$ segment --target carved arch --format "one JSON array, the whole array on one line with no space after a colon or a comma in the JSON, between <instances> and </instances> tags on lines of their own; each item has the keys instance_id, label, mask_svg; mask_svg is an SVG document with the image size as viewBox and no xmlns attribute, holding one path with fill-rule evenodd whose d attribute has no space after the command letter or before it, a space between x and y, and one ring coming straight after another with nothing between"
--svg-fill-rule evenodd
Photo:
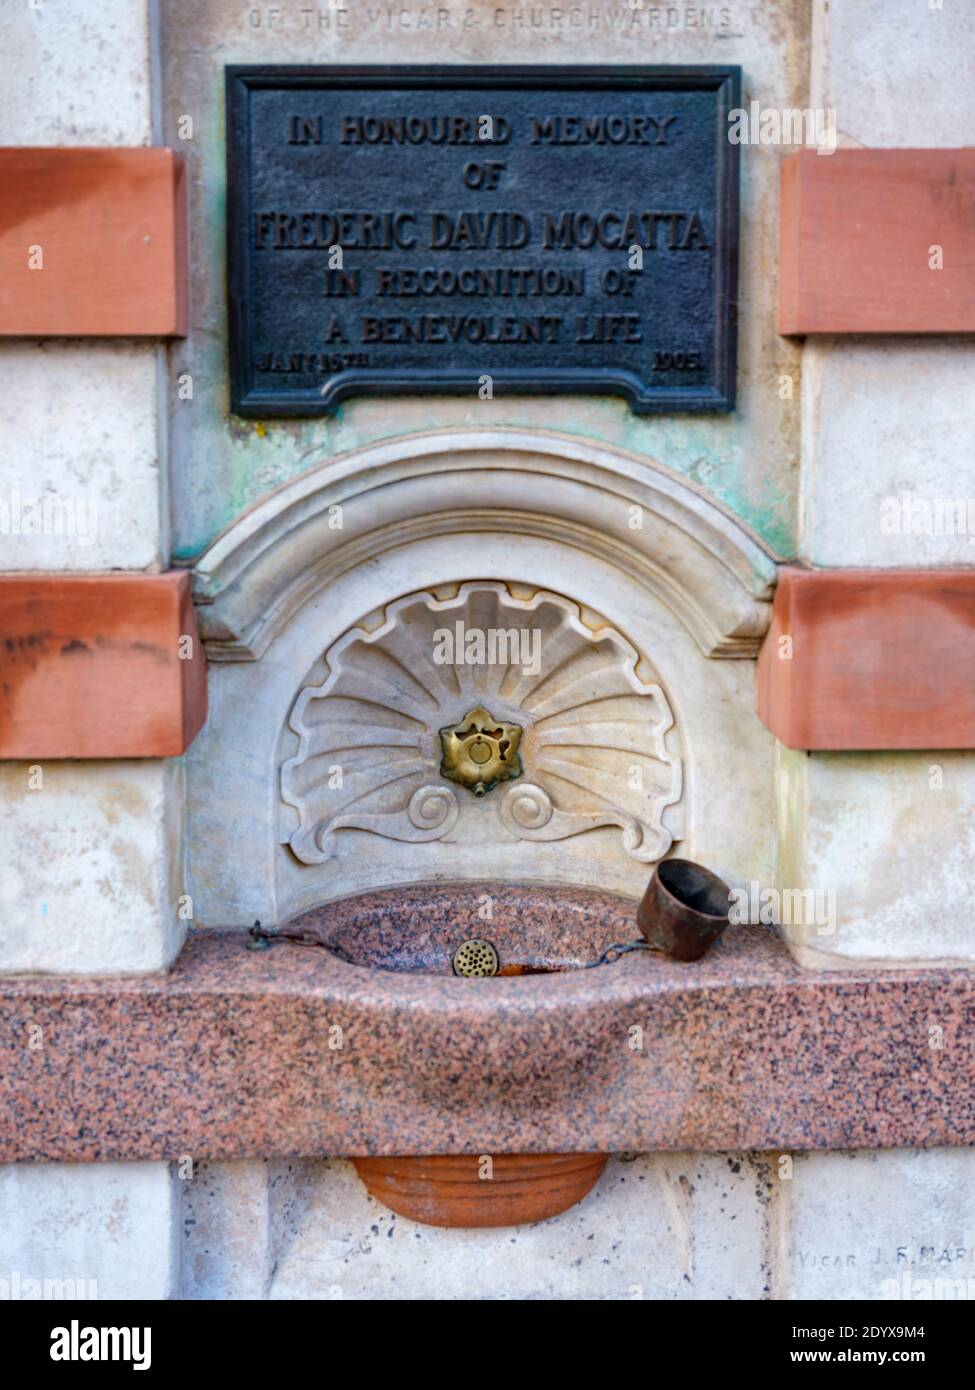
<instances>
[{"instance_id":1,"label":"carved arch","mask_svg":"<svg viewBox=\"0 0 975 1390\"><path fill-rule=\"evenodd\" d=\"M256 660L300 606L341 574L409 541L467 530L560 540L618 566L676 614L708 657L752 658L767 627L776 572L773 557L744 525L688 481L644 457L558 432L500 429L450 430L396 437L321 462L274 491L221 534L193 568L194 593L210 660Z\"/></svg>"}]
</instances>

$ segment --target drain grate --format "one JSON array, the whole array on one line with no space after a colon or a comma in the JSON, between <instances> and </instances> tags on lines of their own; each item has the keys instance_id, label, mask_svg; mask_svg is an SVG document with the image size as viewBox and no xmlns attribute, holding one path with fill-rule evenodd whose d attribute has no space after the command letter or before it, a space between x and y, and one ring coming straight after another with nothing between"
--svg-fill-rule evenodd
<instances>
[{"instance_id":1,"label":"drain grate","mask_svg":"<svg viewBox=\"0 0 975 1390\"><path fill-rule=\"evenodd\" d=\"M499 964L497 952L490 942L480 939L471 939L462 943L455 952L452 959L452 964L455 975L466 977L491 977L497 973Z\"/></svg>"}]
</instances>

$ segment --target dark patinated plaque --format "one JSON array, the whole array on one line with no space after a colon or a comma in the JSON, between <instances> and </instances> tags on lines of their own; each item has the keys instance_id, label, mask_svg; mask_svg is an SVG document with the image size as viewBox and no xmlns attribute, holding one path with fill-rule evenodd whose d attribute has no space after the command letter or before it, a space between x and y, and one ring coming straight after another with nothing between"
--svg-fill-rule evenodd
<instances>
[{"instance_id":1,"label":"dark patinated plaque","mask_svg":"<svg viewBox=\"0 0 975 1390\"><path fill-rule=\"evenodd\" d=\"M728 140L728 111L739 104L738 68L229 67L227 68L230 316L233 409L245 415L327 415L344 397L397 393L530 394L575 392L623 395L635 412L732 410L735 396L738 147Z\"/></svg>"}]
</instances>

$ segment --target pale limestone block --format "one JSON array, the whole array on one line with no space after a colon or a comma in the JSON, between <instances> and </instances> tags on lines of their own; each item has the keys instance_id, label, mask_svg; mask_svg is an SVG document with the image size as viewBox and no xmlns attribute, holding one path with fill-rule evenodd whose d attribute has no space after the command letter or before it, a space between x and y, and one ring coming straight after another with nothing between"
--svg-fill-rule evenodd
<instances>
[{"instance_id":1,"label":"pale limestone block","mask_svg":"<svg viewBox=\"0 0 975 1390\"><path fill-rule=\"evenodd\" d=\"M796 1156L789 1194L791 1235L787 1261L788 1281L782 1296L793 1299L924 1301L975 1297L975 1151L969 1148L814 1153Z\"/></svg>"},{"instance_id":2,"label":"pale limestone block","mask_svg":"<svg viewBox=\"0 0 975 1390\"><path fill-rule=\"evenodd\" d=\"M150 13L154 0L22 0L0 6L0 51L4 58L4 98L0 106L0 144L38 146L136 146L152 144L150 76Z\"/></svg>"},{"instance_id":3,"label":"pale limestone block","mask_svg":"<svg viewBox=\"0 0 975 1390\"><path fill-rule=\"evenodd\" d=\"M0 397L0 430L5 444L0 457L0 570L91 571L114 569L158 571L168 565L169 531L164 433L157 409L157 388L162 385L162 350L155 345L126 342L9 341L0 343L0 369L6 386Z\"/></svg>"},{"instance_id":4,"label":"pale limestone block","mask_svg":"<svg viewBox=\"0 0 975 1390\"><path fill-rule=\"evenodd\" d=\"M874 147L954 147L975 144L975 105L964 97L975 88L975 50L971 42L971 7L951 0L814 0L811 105L836 109L838 127L859 144Z\"/></svg>"},{"instance_id":5,"label":"pale limestone block","mask_svg":"<svg viewBox=\"0 0 975 1390\"><path fill-rule=\"evenodd\" d=\"M182 1297L188 1299L260 1299L268 1297L272 1272L280 1253L299 1233L318 1163L312 1160L271 1161L252 1159L230 1162L210 1162L197 1165L191 1177L181 1184L183 1206Z\"/></svg>"},{"instance_id":6,"label":"pale limestone block","mask_svg":"<svg viewBox=\"0 0 975 1390\"><path fill-rule=\"evenodd\" d=\"M795 954L805 964L837 968L872 961L902 964L975 962L975 910L970 889L975 870L975 828L970 811L975 797L975 755L965 752L795 753L780 746L778 756L777 886L781 890L815 890L815 919L782 926ZM829 893L834 895L835 912L830 922Z\"/></svg>"},{"instance_id":7,"label":"pale limestone block","mask_svg":"<svg viewBox=\"0 0 975 1390\"><path fill-rule=\"evenodd\" d=\"M74 1297L89 1299L151 1300L178 1297L178 1198L168 1164L164 1162L13 1164L0 1166L0 1296L37 1297L72 1297L67 1281L73 1281ZM40 1292L30 1293L27 1281L40 1281Z\"/></svg>"},{"instance_id":8,"label":"pale limestone block","mask_svg":"<svg viewBox=\"0 0 975 1390\"><path fill-rule=\"evenodd\" d=\"M198 1164L192 1176L182 1181L183 1213L182 1297L190 1299L253 1299L266 1297L271 1269L270 1216L267 1163L261 1160L244 1160L236 1162Z\"/></svg>"},{"instance_id":9,"label":"pale limestone block","mask_svg":"<svg viewBox=\"0 0 975 1390\"><path fill-rule=\"evenodd\" d=\"M596 1188L580 1204L552 1220L523 1227L476 1230L447 1230L420 1225L396 1216L367 1195L351 1164L336 1159L318 1165L304 1213L289 1243L281 1250L271 1289L273 1299L591 1299L606 1300L752 1298L766 1297L770 1186L765 1161L757 1156L689 1154L612 1157Z\"/></svg>"},{"instance_id":10,"label":"pale limestone block","mask_svg":"<svg viewBox=\"0 0 975 1390\"><path fill-rule=\"evenodd\" d=\"M802 480L800 506L800 557L817 566L912 567L975 564L975 347L963 339L876 341L861 339L808 339L803 360Z\"/></svg>"},{"instance_id":11,"label":"pale limestone block","mask_svg":"<svg viewBox=\"0 0 975 1390\"><path fill-rule=\"evenodd\" d=\"M178 760L52 761L41 764L0 762L0 971L108 973L160 971L173 961L182 943L192 907L182 901L182 767Z\"/></svg>"}]
</instances>

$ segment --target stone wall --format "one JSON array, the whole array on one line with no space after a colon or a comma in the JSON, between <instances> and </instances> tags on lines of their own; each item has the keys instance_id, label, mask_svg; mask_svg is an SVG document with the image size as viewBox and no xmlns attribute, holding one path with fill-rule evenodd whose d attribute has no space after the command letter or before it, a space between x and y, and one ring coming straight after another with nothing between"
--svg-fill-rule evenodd
<instances>
[{"instance_id":1,"label":"stone wall","mask_svg":"<svg viewBox=\"0 0 975 1390\"><path fill-rule=\"evenodd\" d=\"M793 932L802 959L841 966L869 959L897 963L975 960L975 908L965 887L975 871L975 847L966 829L975 757L966 753L793 754L781 749L779 782L779 883L834 888L837 908L835 932ZM885 527L884 507L905 496L928 501L975 497L975 352L970 339L812 338L803 346L797 557L814 566L912 568L972 565L972 536ZM809 100L812 106L836 108L840 146L958 147L975 142L975 109L954 97L973 79L975 52L961 11L902 0L816 2L814 16Z\"/></svg>"},{"instance_id":2,"label":"stone wall","mask_svg":"<svg viewBox=\"0 0 975 1390\"><path fill-rule=\"evenodd\" d=\"M152 760L1 765L0 885L5 917L0 936L0 969L6 971L97 972L158 970L175 958L186 926L180 918L182 770L178 760ZM155 342L54 340L0 342L5 389L0 409L7 445L0 460L0 494L8 499L54 497L83 504L95 524L85 533L10 535L0 537L0 570L159 572L171 562L164 347ZM155 7L127 0L107 0L97 6L76 0L61 6L5 6L0 16L0 50L4 55L0 109L0 144L47 146L146 146L158 142ZM96 1281L98 1297L169 1298L179 1290L178 1189L167 1164L6 1166L0 1174L0 1278Z\"/></svg>"}]
</instances>

